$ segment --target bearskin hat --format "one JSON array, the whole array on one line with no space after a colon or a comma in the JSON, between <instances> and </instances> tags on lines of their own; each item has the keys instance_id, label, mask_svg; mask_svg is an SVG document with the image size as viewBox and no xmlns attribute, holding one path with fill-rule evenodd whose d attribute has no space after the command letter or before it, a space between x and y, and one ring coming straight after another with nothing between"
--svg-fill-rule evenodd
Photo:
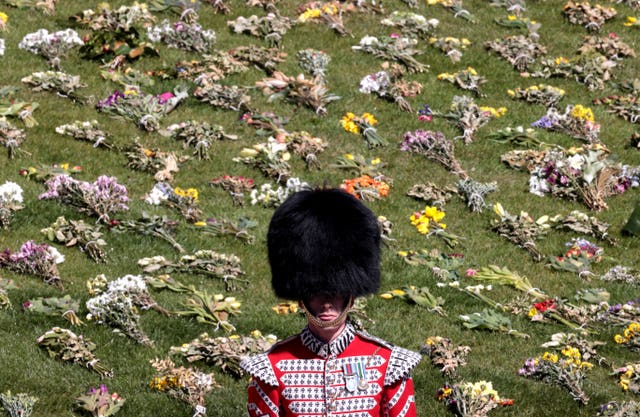
<instances>
[{"instance_id":1,"label":"bearskin hat","mask_svg":"<svg viewBox=\"0 0 640 417\"><path fill-rule=\"evenodd\" d=\"M300 191L290 196L275 212L270 222L267 238L268 255L272 276L272 287L278 297L294 300L306 300L315 295L339 295L356 297L376 293L380 284L380 243L381 235L376 216L363 203L342 189L324 189Z\"/></svg>"}]
</instances>

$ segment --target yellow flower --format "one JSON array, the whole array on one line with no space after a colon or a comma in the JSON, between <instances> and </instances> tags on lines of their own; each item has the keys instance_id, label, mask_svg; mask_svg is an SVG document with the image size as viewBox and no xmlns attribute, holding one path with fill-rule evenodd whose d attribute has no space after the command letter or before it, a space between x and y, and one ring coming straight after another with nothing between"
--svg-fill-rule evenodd
<instances>
[{"instance_id":1,"label":"yellow flower","mask_svg":"<svg viewBox=\"0 0 640 417\"><path fill-rule=\"evenodd\" d=\"M395 289L390 292L395 296L405 296L406 294L406 292L402 290L398 289Z\"/></svg>"},{"instance_id":2,"label":"yellow flower","mask_svg":"<svg viewBox=\"0 0 640 417\"><path fill-rule=\"evenodd\" d=\"M630 388L629 387L630 380L625 378L621 378L619 382L619 384L625 392L626 391Z\"/></svg>"},{"instance_id":3,"label":"yellow flower","mask_svg":"<svg viewBox=\"0 0 640 417\"><path fill-rule=\"evenodd\" d=\"M203 221L199 221L192 224L197 227L202 227L206 226L207 223Z\"/></svg>"},{"instance_id":4,"label":"yellow flower","mask_svg":"<svg viewBox=\"0 0 640 417\"><path fill-rule=\"evenodd\" d=\"M514 15L508 15L507 18L509 21L513 21L517 19L518 18Z\"/></svg>"},{"instance_id":5,"label":"yellow flower","mask_svg":"<svg viewBox=\"0 0 640 417\"><path fill-rule=\"evenodd\" d=\"M473 68L472 67L468 67L466 71L470 73L472 75L477 75L477 71Z\"/></svg>"},{"instance_id":6,"label":"yellow flower","mask_svg":"<svg viewBox=\"0 0 640 417\"><path fill-rule=\"evenodd\" d=\"M0 12L0 20L1 22L6 24L8 20L8 15L2 12Z\"/></svg>"},{"instance_id":7,"label":"yellow flower","mask_svg":"<svg viewBox=\"0 0 640 417\"><path fill-rule=\"evenodd\" d=\"M372 114L368 113L364 113L362 116L362 119L367 123L372 126L376 125L378 122Z\"/></svg>"},{"instance_id":8,"label":"yellow flower","mask_svg":"<svg viewBox=\"0 0 640 417\"><path fill-rule=\"evenodd\" d=\"M544 352L543 356L542 354L542 359L549 362L556 363L557 363L559 359L558 355L554 353Z\"/></svg>"},{"instance_id":9,"label":"yellow flower","mask_svg":"<svg viewBox=\"0 0 640 417\"><path fill-rule=\"evenodd\" d=\"M354 155L352 154L348 154L350 153L344 155L345 159L350 160L354 160Z\"/></svg>"},{"instance_id":10,"label":"yellow flower","mask_svg":"<svg viewBox=\"0 0 640 417\"><path fill-rule=\"evenodd\" d=\"M424 211L425 216L432 220L436 222L438 222L444 218L445 217L445 213L443 211L439 211L437 207L433 207L427 206Z\"/></svg>"},{"instance_id":11,"label":"yellow flower","mask_svg":"<svg viewBox=\"0 0 640 417\"><path fill-rule=\"evenodd\" d=\"M306 11L301 14L297 19L301 22L305 22L311 19L320 17L321 13L323 12L319 9L307 9Z\"/></svg>"},{"instance_id":12,"label":"yellow flower","mask_svg":"<svg viewBox=\"0 0 640 417\"><path fill-rule=\"evenodd\" d=\"M380 297L384 299L392 299L393 297L394 296L390 293L384 293L380 294Z\"/></svg>"},{"instance_id":13,"label":"yellow flower","mask_svg":"<svg viewBox=\"0 0 640 417\"><path fill-rule=\"evenodd\" d=\"M379 158L375 158L371 160L371 164L373 165L377 165L381 163L381 159Z\"/></svg>"},{"instance_id":14,"label":"yellow flower","mask_svg":"<svg viewBox=\"0 0 640 417\"><path fill-rule=\"evenodd\" d=\"M635 17L631 16L627 16L627 20L624 24L624 26L632 26L636 24L637 20Z\"/></svg>"},{"instance_id":15,"label":"yellow flower","mask_svg":"<svg viewBox=\"0 0 640 417\"><path fill-rule=\"evenodd\" d=\"M132 95L134 96L138 94L136 90L132 89L128 89L124 91L124 94L125 96Z\"/></svg>"},{"instance_id":16,"label":"yellow flower","mask_svg":"<svg viewBox=\"0 0 640 417\"><path fill-rule=\"evenodd\" d=\"M554 60L555 65L569 64L567 63L571 62L566 58L562 57L559 57Z\"/></svg>"},{"instance_id":17,"label":"yellow flower","mask_svg":"<svg viewBox=\"0 0 640 417\"><path fill-rule=\"evenodd\" d=\"M623 344L627 341L626 340L622 335L618 334L617 333L614 337L614 342L617 344Z\"/></svg>"},{"instance_id":18,"label":"yellow flower","mask_svg":"<svg viewBox=\"0 0 640 417\"><path fill-rule=\"evenodd\" d=\"M511 89L509 89L508 91L507 89L507 94L510 96L515 96L515 91Z\"/></svg>"},{"instance_id":19,"label":"yellow flower","mask_svg":"<svg viewBox=\"0 0 640 417\"><path fill-rule=\"evenodd\" d=\"M537 313L538 315L538 310L534 307L532 307L528 312L528 317L532 317L536 315Z\"/></svg>"},{"instance_id":20,"label":"yellow flower","mask_svg":"<svg viewBox=\"0 0 640 417\"><path fill-rule=\"evenodd\" d=\"M257 330L254 330L250 333L252 337L257 338L261 337L262 335L261 331L256 329Z\"/></svg>"}]
</instances>

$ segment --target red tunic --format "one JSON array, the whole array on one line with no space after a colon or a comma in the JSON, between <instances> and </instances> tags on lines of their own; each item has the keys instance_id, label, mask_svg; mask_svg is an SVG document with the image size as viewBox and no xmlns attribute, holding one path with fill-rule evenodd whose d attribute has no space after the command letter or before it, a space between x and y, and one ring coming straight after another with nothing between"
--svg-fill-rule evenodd
<instances>
[{"instance_id":1,"label":"red tunic","mask_svg":"<svg viewBox=\"0 0 640 417\"><path fill-rule=\"evenodd\" d=\"M415 417L414 387L409 373L421 360L420 354L395 346L363 332L357 332L349 322L338 338L328 344L317 339L307 327L299 334L275 345L266 353L245 358L240 365L253 377L248 389L248 411L250 417Z\"/></svg>"}]
</instances>

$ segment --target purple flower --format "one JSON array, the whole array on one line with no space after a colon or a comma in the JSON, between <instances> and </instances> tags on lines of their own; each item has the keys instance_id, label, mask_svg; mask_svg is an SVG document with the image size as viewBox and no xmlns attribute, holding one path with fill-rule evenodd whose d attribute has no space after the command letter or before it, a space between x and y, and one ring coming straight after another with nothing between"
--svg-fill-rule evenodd
<instances>
[{"instance_id":1,"label":"purple flower","mask_svg":"<svg viewBox=\"0 0 640 417\"><path fill-rule=\"evenodd\" d=\"M544 116L543 116L538 120L532 123L531 122L531 127L538 128L542 128L547 129L551 128L555 124L555 120L551 119L546 115Z\"/></svg>"}]
</instances>

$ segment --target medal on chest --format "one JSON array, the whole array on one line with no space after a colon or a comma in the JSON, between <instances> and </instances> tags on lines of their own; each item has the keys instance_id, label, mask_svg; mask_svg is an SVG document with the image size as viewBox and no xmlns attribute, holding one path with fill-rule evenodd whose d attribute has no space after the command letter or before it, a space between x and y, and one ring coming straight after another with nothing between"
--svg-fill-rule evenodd
<instances>
[{"instance_id":1,"label":"medal on chest","mask_svg":"<svg viewBox=\"0 0 640 417\"><path fill-rule=\"evenodd\" d=\"M354 362L348 363L343 366L343 371L346 391L353 393L357 390L363 391L367 389L369 385L367 380L366 371L366 366L364 362L360 361L356 361Z\"/></svg>"}]
</instances>

